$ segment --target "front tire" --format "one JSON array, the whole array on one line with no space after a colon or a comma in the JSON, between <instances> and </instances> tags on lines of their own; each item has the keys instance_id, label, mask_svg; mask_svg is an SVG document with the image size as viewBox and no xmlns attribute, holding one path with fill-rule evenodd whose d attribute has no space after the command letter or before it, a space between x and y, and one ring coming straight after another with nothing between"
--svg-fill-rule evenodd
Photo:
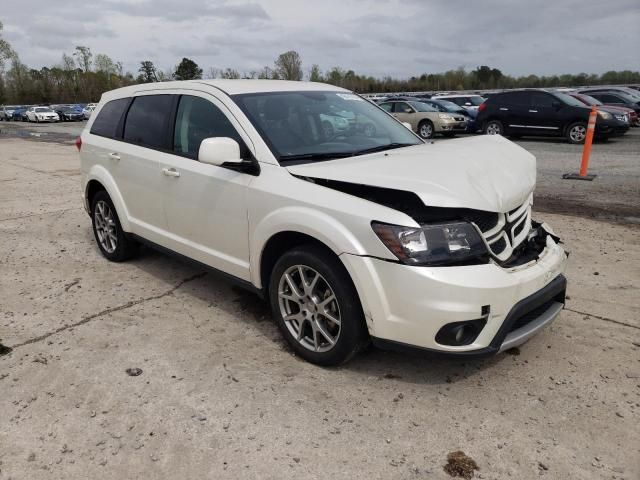
<instances>
[{"instance_id":1,"label":"front tire","mask_svg":"<svg viewBox=\"0 0 640 480\"><path fill-rule=\"evenodd\" d=\"M423 120L418 126L418 135L423 139L429 139L433 138L434 134L434 127L432 122L428 120Z\"/></svg>"},{"instance_id":2,"label":"front tire","mask_svg":"<svg viewBox=\"0 0 640 480\"><path fill-rule=\"evenodd\" d=\"M501 121L495 120L489 120L485 125L484 129L484 133L488 135L504 135L504 127Z\"/></svg>"},{"instance_id":3,"label":"front tire","mask_svg":"<svg viewBox=\"0 0 640 480\"><path fill-rule=\"evenodd\" d=\"M586 137L587 129L587 124L583 122L576 122L568 126L566 134L567 141L571 144L580 144L584 143Z\"/></svg>"},{"instance_id":4,"label":"front tire","mask_svg":"<svg viewBox=\"0 0 640 480\"><path fill-rule=\"evenodd\" d=\"M133 239L129 238L123 230L113 203L106 191L99 191L93 198L91 202L92 224L95 239L101 252L108 260L116 262L121 262L131 258L137 254L138 250L138 245Z\"/></svg>"},{"instance_id":5,"label":"front tire","mask_svg":"<svg viewBox=\"0 0 640 480\"><path fill-rule=\"evenodd\" d=\"M312 245L304 245L290 250L279 259L272 270L269 285L269 297L273 315L284 337L296 354L312 363L324 366L332 366L344 363L353 357L369 341L361 305L357 292L345 268L334 254L320 247Z\"/></svg>"}]
</instances>

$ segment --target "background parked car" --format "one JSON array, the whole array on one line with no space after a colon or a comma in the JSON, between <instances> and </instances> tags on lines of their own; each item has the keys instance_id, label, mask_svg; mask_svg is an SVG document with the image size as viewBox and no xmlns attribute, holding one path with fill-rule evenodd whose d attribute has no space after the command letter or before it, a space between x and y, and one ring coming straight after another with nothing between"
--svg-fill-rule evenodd
<instances>
[{"instance_id":1,"label":"background parked car","mask_svg":"<svg viewBox=\"0 0 640 480\"><path fill-rule=\"evenodd\" d=\"M600 101L606 105L620 106L632 109L640 116L640 99L633 96L617 90L606 91L592 90L584 90L579 93L588 95Z\"/></svg>"},{"instance_id":2,"label":"background parked car","mask_svg":"<svg viewBox=\"0 0 640 480\"><path fill-rule=\"evenodd\" d=\"M61 121L77 121L85 119L84 118L83 112L79 107L75 106L62 105L57 107L53 109L58 115Z\"/></svg>"},{"instance_id":3,"label":"background parked car","mask_svg":"<svg viewBox=\"0 0 640 480\"><path fill-rule=\"evenodd\" d=\"M624 107L617 105L605 105L595 98L588 95L576 93L570 93L568 94L577 99L588 106L596 106L600 110L606 111L613 114L618 120L627 121L632 126L640 126L639 122L640 120L637 113L633 109Z\"/></svg>"},{"instance_id":4,"label":"background parked car","mask_svg":"<svg viewBox=\"0 0 640 480\"><path fill-rule=\"evenodd\" d=\"M477 111L479 106L485 101L485 98L479 95L460 95L449 94L445 95L440 95L431 98L438 100L443 99L454 103L464 108L469 111Z\"/></svg>"},{"instance_id":5,"label":"background parked car","mask_svg":"<svg viewBox=\"0 0 640 480\"><path fill-rule=\"evenodd\" d=\"M24 106L20 106L14 110L10 120L15 121L27 121L26 118L26 112L28 107Z\"/></svg>"},{"instance_id":6,"label":"background parked car","mask_svg":"<svg viewBox=\"0 0 640 480\"><path fill-rule=\"evenodd\" d=\"M27 111L27 117L29 122L56 122L60 121L58 114L48 107L30 107Z\"/></svg>"},{"instance_id":7,"label":"background parked car","mask_svg":"<svg viewBox=\"0 0 640 480\"><path fill-rule=\"evenodd\" d=\"M91 116L97 105L93 104L87 104L83 109L82 111L84 119L88 120Z\"/></svg>"},{"instance_id":8,"label":"background parked car","mask_svg":"<svg viewBox=\"0 0 640 480\"><path fill-rule=\"evenodd\" d=\"M390 113L400 121L411 124L413 130L423 139L431 139L436 133L440 133L446 136L452 136L456 133L461 133L466 131L467 125L467 120L463 115L457 114L439 112L436 108L421 102L415 101L393 101L380 104L380 107Z\"/></svg>"},{"instance_id":9,"label":"background parked car","mask_svg":"<svg viewBox=\"0 0 640 480\"><path fill-rule=\"evenodd\" d=\"M6 105L8 106L4 106L0 107L0 120L4 120L6 121L11 120L14 111L18 108L20 108L20 106L10 105Z\"/></svg>"},{"instance_id":10,"label":"background parked car","mask_svg":"<svg viewBox=\"0 0 640 480\"><path fill-rule=\"evenodd\" d=\"M475 120L477 116L477 110L468 110L454 103L447 100L434 98L427 99L425 98L420 98L419 101L433 107L440 112L451 113L465 116L467 120L467 133L474 133L479 129Z\"/></svg>"},{"instance_id":11,"label":"background parked car","mask_svg":"<svg viewBox=\"0 0 640 480\"><path fill-rule=\"evenodd\" d=\"M590 109L578 100L564 93L535 89L528 89L504 92L493 96L480 106L477 121L482 127L485 134L504 134L516 137L523 136L564 136L570 143L579 144L585 141ZM604 138L625 133L628 129L629 125L616 119L612 114L599 110L596 125L595 135L600 138Z\"/></svg>"}]
</instances>

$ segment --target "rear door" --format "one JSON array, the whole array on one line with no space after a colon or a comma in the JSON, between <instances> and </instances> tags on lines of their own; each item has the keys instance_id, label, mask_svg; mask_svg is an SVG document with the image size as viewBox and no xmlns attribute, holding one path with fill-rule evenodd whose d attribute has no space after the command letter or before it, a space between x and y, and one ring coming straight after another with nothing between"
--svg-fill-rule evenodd
<instances>
[{"instance_id":1,"label":"rear door","mask_svg":"<svg viewBox=\"0 0 640 480\"><path fill-rule=\"evenodd\" d=\"M172 154L162 154L158 165L161 183L160 188L169 231L169 248L241 279L249 280L249 262L247 188L253 177L249 174L214 165L198 162L198 150L203 139L213 137L230 137L240 144L243 158L250 159L253 155L253 145L232 114L220 100L207 93L189 90L179 97L172 138Z\"/></svg>"},{"instance_id":2,"label":"rear door","mask_svg":"<svg viewBox=\"0 0 640 480\"><path fill-rule=\"evenodd\" d=\"M171 148L169 132L174 104L178 97L161 92L155 93L147 92L134 97L125 117L121 141L116 143L105 153L111 163L110 171L113 172L128 210L129 218L134 232L156 243L162 244L166 229L166 221L162 206L163 195L159 168L158 157Z\"/></svg>"},{"instance_id":3,"label":"rear door","mask_svg":"<svg viewBox=\"0 0 640 480\"><path fill-rule=\"evenodd\" d=\"M532 119L530 110L530 92L526 91L514 91L501 96L501 101L503 96L507 97L505 102L499 106L499 111L505 120L505 124L510 132L515 133L529 133Z\"/></svg>"}]
</instances>

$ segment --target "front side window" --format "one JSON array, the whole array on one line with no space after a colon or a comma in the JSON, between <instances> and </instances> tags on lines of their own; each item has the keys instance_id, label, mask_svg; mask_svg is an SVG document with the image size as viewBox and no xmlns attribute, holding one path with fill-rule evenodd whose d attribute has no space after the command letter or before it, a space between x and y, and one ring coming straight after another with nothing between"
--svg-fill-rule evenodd
<instances>
[{"instance_id":1,"label":"front side window","mask_svg":"<svg viewBox=\"0 0 640 480\"><path fill-rule=\"evenodd\" d=\"M384 103L380 105L381 106L379 107L388 112L391 112L393 105L392 103Z\"/></svg>"},{"instance_id":2,"label":"front side window","mask_svg":"<svg viewBox=\"0 0 640 480\"><path fill-rule=\"evenodd\" d=\"M411 107L413 107L416 111L421 112L436 112L437 110L430 105L425 103L419 102L410 102Z\"/></svg>"},{"instance_id":3,"label":"front side window","mask_svg":"<svg viewBox=\"0 0 640 480\"><path fill-rule=\"evenodd\" d=\"M534 92L531 96L531 106L534 107L546 108L547 107L552 107L554 102L554 98L547 94L540 92Z\"/></svg>"},{"instance_id":4,"label":"front side window","mask_svg":"<svg viewBox=\"0 0 640 480\"><path fill-rule=\"evenodd\" d=\"M241 152L245 158L243 151L244 142L236 130L222 111L212 103L204 98L184 95L180 100L178 108L174 134L174 151L191 158L197 158L200 145L205 138L216 137L227 137L236 140L241 147Z\"/></svg>"},{"instance_id":5,"label":"front side window","mask_svg":"<svg viewBox=\"0 0 640 480\"><path fill-rule=\"evenodd\" d=\"M396 102L394 106L394 112L399 113L413 113L413 109L405 102Z\"/></svg>"},{"instance_id":6,"label":"front side window","mask_svg":"<svg viewBox=\"0 0 640 480\"><path fill-rule=\"evenodd\" d=\"M170 118L173 101L173 95L149 95L136 97L133 102L126 117L123 136L124 140L146 146L156 148L168 149L170 146L170 139L166 135L168 123Z\"/></svg>"},{"instance_id":7,"label":"front side window","mask_svg":"<svg viewBox=\"0 0 640 480\"><path fill-rule=\"evenodd\" d=\"M233 95L233 99L249 119L279 161L309 162L348 157L404 146L424 143L408 129L376 106L356 95L348 92L322 91L299 91L297 92L268 92ZM326 125L329 120L331 128Z\"/></svg>"},{"instance_id":8,"label":"front side window","mask_svg":"<svg viewBox=\"0 0 640 480\"><path fill-rule=\"evenodd\" d=\"M585 105L577 99L569 95L559 92L554 92L553 96L554 96L558 99L559 99L566 104L571 106L580 107L585 107Z\"/></svg>"},{"instance_id":9,"label":"front side window","mask_svg":"<svg viewBox=\"0 0 640 480\"><path fill-rule=\"evenodd\" d=\"M91 127L90 133L110 138L114 138L116 135L119 123L130 101L129 97L120 99L112 100L105 104L99 112L97 117Z\"/></svg>"}]
</instances>

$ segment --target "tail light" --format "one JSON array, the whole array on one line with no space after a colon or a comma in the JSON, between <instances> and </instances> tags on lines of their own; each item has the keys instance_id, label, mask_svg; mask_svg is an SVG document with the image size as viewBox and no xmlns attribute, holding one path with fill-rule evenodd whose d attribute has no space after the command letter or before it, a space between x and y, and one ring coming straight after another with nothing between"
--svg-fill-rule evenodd
<instances>
[{"instance_id":1,"label":"tail light","mask_svg":"<svg viewBox=\"0 0 640 480\"><path fill-rule=\"evenodd\" d=\"M77 146L78 151L80 151L82 146L82 141L80 136L78 136L75 142L76 148Z\"/></svg>"},{"instance_id":2,"label":"tail light","mask_svg":"<svg viewBox=\"0 0 640 480\"><path fill-rule=\"evenodd\" d=\"M482 112L486 107L486 104L484 103L483 103L478 106L478 112Z\"/></svg>"}]
</instances>

